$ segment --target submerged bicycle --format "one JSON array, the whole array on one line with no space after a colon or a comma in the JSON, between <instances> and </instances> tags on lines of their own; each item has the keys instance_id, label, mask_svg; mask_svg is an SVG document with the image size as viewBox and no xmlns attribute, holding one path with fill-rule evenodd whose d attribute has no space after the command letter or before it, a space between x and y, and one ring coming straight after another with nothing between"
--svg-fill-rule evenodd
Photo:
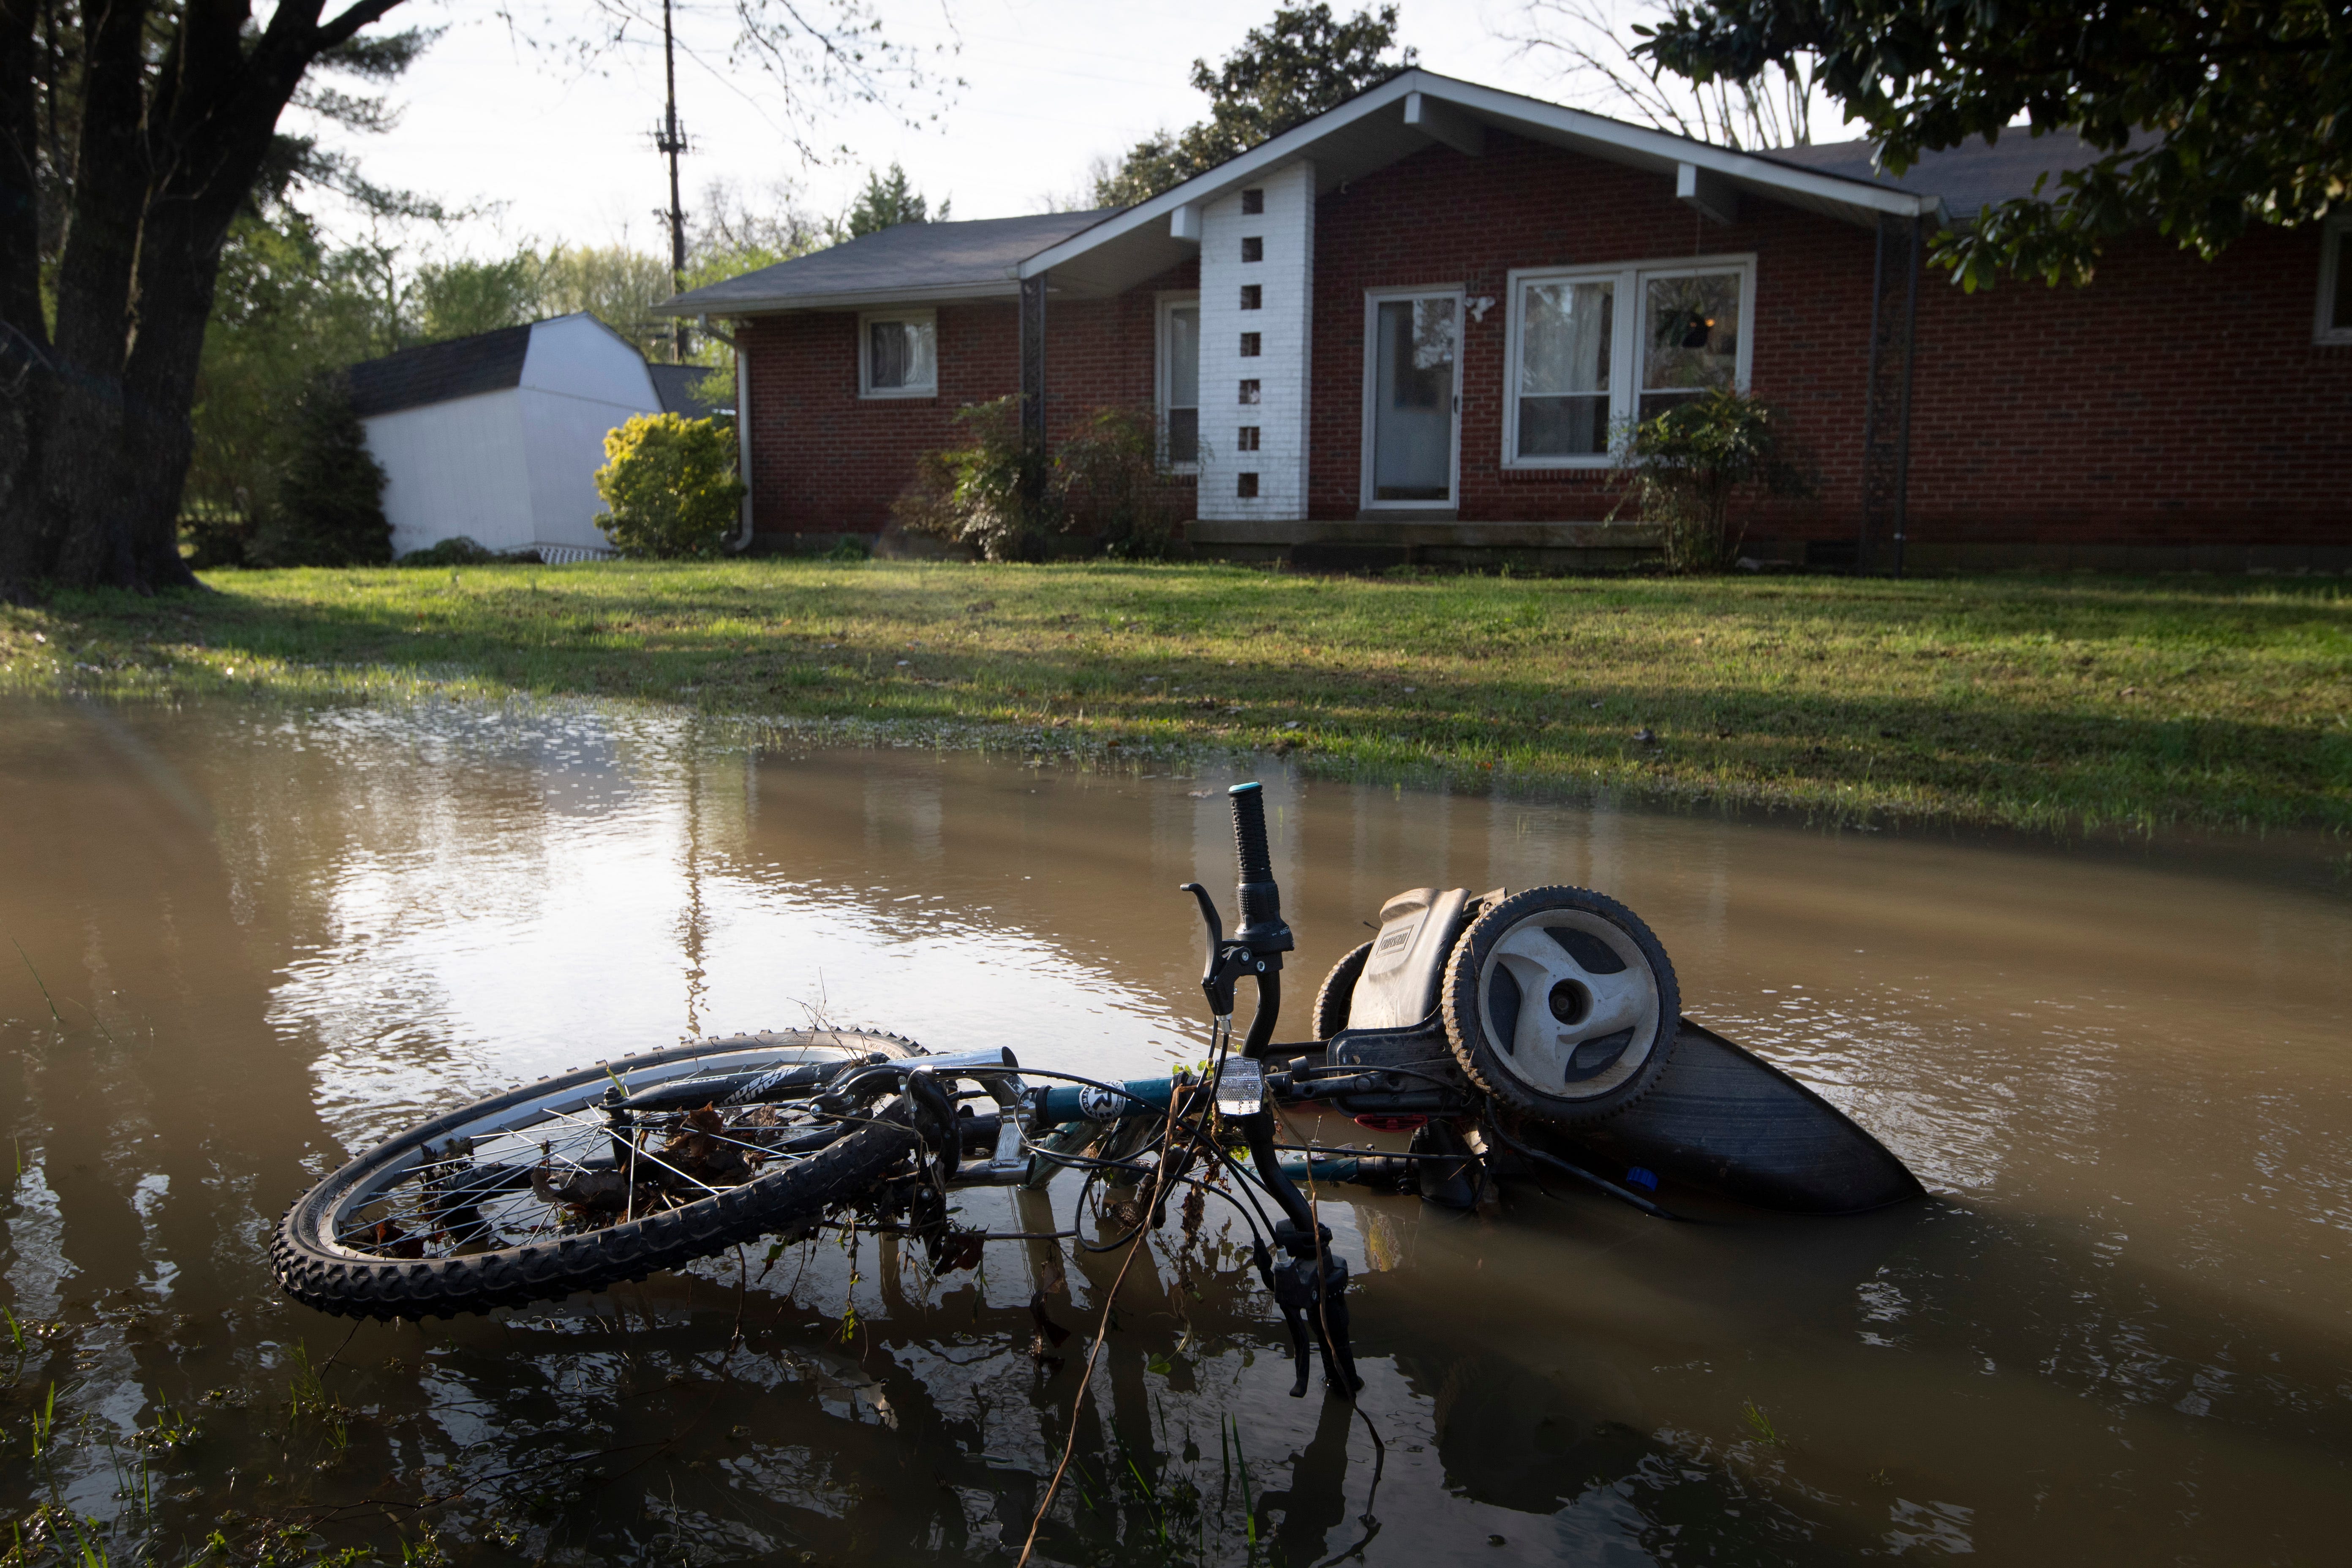
<instances>
[{"instance_id":1,"label":"submerged bicycle","mask_svg":"<svg viewBox=\"0 0 2352 1568\"><path fill-rule=\"evenodd\" d=\"M1285 1316L1302 1394L1313 1342L1335 1393L1356 1391L1346 1306L1348 1270L1298 1183L1307 1178L1418 1191L1430 1203L1470 1208L1499 1176L1557 1173L1662 1218L1685 1199L1823 1215L1857 1213L1921 1194L1914 1175L1868 1132L1783 1072L1683 1016L1674 967L1654 932L1622 903L1584 889L1413 889L1388 900L1375 937L1339 960L1318 989L1311 1042L1277 1043L1284 956L1295 950L1271 867L1259 784L1231 791L1239 865L1238 928L1230 937L1207 889L1189 883L1205 929L1211 1048L1202 1070L1118 1084L1020 1066L1011 1050L934 1055L893 1034L831 1029L739 1036L606 1060L451 1111L362 1153L296 1201L273 1233L270 1267L287 1294L325 1312L378 1318L445 1316L560 1298L676 1267L764 1236L804 1237L839 1217L917 1236L944 1267L971 1262L990 1237L950 1223L945 1194L971 1184L1040 1189L1064 1169L1133 1189L1118 1247L1164 1223L1170 1201L1220 1196L1250 1227L1254 1267ZM1286 1112L1332 1112L1411 1140L1403 1151L1314 1148L1283 1137ZM1255 1016L1238 1042L1232 1025L1238 984L1255 985Z\"/></svg>"}]
</instances>

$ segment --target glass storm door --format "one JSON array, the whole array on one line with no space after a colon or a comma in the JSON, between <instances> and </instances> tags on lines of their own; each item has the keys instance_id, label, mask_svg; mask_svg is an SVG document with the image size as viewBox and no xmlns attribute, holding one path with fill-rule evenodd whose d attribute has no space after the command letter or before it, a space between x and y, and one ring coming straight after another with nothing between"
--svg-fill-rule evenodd
<instances>
[{"instance_id":1,"label":"glass storm door","mask_svg":"<svg viewBox=\"0 0 2352 1568\"><path fill-rule=\"evenodd\" d=\"M1444 508L1454 506L1459 401L1457 386L1459 294L1451 293L1376 298L1370 302L1368 461L1365 503L1369 506Z\"/></svg>"}]
</instances>

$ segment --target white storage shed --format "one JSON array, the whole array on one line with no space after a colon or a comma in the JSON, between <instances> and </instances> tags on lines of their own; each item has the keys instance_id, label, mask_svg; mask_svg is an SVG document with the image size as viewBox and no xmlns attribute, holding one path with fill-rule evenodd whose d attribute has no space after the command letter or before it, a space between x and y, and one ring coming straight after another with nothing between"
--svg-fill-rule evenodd
<instances>
[{"instance_id":1,"label":"white storage shed","mask_svg":"<svg viewBox=\"0 0 2352 1568\"><path fill-rule=\"evenodd\" d=\"M388 476L383 501L397 556L460 534L499 551L534 549L550 563L612 554L593 519L604 509L593 479L604 461L604 437L632 416L665 411L665 390L655 372L635 348L591 315L580 313L412 349L350 367L351 395L372 453Z\"/></svg>"}]
</instances>

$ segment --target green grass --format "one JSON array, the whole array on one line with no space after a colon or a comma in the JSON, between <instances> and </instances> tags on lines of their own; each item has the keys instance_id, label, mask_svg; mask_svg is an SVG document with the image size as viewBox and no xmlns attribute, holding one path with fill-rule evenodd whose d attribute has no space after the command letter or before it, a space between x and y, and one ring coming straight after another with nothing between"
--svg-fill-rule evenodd
<instances>
[{"instance_id":1,"label":"green grass","mask_svg":"<svg viewBox=\"0 0 2352 1568\"><path fill-rule=\"evenodd\" d=\"M1764 805L1853 818L1938 820L2049 831L2352 827L2352 592L2331 581L1994 577L1898 582L1809 577L1543 579L1422 575L1339 580L1216 565L1061 565L767 562L217 574L209 595L63 595L44 609L0 609L0 691L183 701L227 692L310 703L570 695L683 703L715 714L846 721L846 731L1117 755L1118 749L1287 748L1316 771L1411 776L1442 773L1461 783Z\"/></svg>"}]
</instances>

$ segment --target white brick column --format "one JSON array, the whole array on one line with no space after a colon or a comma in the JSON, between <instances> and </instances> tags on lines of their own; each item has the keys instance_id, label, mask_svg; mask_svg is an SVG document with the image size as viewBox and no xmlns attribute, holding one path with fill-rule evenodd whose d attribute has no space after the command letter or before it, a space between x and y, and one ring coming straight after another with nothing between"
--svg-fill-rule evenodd
<instances>
[{"instance_id":1,"label":"white brick column","mask_svg":"<svg viewBox=\"0 0 2352 1568\"><path fill-rule=\"evenodd\" d=\"M1247 187L1204 205L1201 213L1200 470L1197 515L1212 521L1297 521L1307 517L1312 291L1316 187L1312 162L1298 160L1271 171ZM1254 475L1255 496L1244 495ZM1244 401L1253 383L1255 401Z\"/></svg>"}]
</instances>

